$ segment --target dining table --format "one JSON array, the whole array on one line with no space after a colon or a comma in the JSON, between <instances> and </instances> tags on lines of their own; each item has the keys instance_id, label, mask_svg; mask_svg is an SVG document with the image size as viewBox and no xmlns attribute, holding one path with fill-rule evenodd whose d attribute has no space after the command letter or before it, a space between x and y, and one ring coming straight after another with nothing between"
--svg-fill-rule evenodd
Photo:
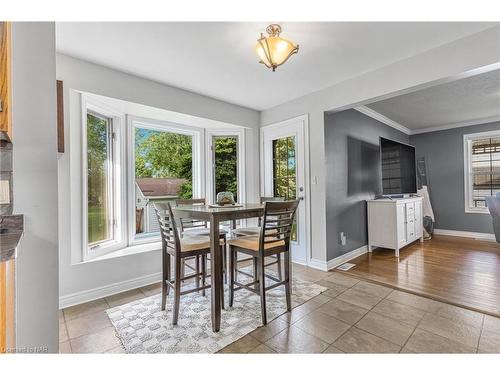
<instances>
[{"instance_id":1,"label":"dining table","mask_svg":"<svg viewBox=\"0 0 500 375\"><path fill-rule=\"evenodd\" d=\"M234 223L238 220L251 218L262 217L264 213L264 205L257 203L243 203L243 204L219 206L213 205L180 205L172 208L175 216L182 219L191 219L209 222L210 236L210 244L211 288L211 314L212 328L213 332L219 332L221 321L222 299L224 291L223 276L223 259L220 245L219 230L220 223L228 221Z\"/></svg>"}]
</instances>

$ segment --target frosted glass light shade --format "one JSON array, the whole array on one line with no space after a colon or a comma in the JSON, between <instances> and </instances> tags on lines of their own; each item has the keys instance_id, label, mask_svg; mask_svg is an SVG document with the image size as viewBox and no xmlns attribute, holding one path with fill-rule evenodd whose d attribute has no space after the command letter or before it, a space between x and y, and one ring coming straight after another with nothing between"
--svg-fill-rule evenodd
<instances>
[{"instance_id":1,"label":"frosted glass light shade","mask_svg":"<svg viewBox=\"0 0 500 375\"><path fill-rule=\"evenodd\" d=\"M275 71L276 68L286 62L291 55L298 52L298 45L296 46L290 41L279 36L281 29L278 25L270 25L267 32L271 35L265 38L262 34L256 46L256 52L260 59L260 62Z\"/></svg>"}]
</instances>

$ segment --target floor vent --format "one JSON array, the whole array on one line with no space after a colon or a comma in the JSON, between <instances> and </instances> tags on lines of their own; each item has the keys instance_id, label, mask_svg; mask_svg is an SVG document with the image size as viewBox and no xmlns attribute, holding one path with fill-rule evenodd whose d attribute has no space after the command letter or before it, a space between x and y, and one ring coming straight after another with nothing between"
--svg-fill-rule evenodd
<instances>
[{"instance_id":1,"label":"floor vent","mask_svg":"<svg viewBox=\"0 0 500 375\"><path fill-rule=\"evenodd\" d=\"M336 268L338 270L344 271L348 271L349 270L355 266L355 264L351 263L345 263L341 265Z\"/></svg>"}]
</instances>

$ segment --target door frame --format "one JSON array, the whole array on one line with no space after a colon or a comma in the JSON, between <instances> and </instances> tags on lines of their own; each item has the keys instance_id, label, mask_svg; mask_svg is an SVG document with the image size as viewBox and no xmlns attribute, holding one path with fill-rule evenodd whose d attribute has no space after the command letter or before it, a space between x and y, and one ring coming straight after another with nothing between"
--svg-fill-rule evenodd
<instances>
[{"instance_id":1,"label":"door frame","mask_svg":"<svg viewBox=\"0 0 500 375\"><path fill-rule=\"evenodd\" d=\"M310 183L310 159L309 136L309 114L305 114L274 123L263 126L260 129L260 139L259 143L260 147L260 191L262 196L265 191L265 185L266 177L264 174L266 170L265 168L264 151L265 144L264 143L266 130L273 130L281 128L285 128L291 123L302 122L303 138L304 148L303 152L304 158L304 199L303 201L305 205L305 232L306 260L305 266L309 264L312 258L311 237L311 230Z\"/></svg>"}]
</instances>

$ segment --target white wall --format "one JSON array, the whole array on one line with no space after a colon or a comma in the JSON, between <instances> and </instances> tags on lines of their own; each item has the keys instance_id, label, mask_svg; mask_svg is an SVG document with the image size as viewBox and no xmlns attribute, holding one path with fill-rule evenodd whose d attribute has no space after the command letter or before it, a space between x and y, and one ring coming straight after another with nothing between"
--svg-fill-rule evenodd
<instances>
[{"instance_id":1,"label":"white wall","mask_svg":"<svg viewBox=\"0 0 500 375\"><path fill-rule=\"evenodd\" d=\"M58 352L58 220L56 123L55 52L55 23L21 23L15 22L12 26L12 111L14 158L14 212L25 215L25 232L19 246L16 266L17 297L16 332L18 348L46 347L49 352Z\"/></svg>"},{"instance_id":2,"label":"white wall","mask_svg":"<svg viewBox=\"0 0 500 375\"><path fill-rule=\"evenodd\" d=\"M500 62L500 27L498 26L425 52L416 56L400 61L333 86L261 112L261 126L309 113L310 133L310 164L311 177L318 177L318 184L311 186L311 206L312 258L322 262L327 262L326 235L326 217L325 202L326 198L325 176L324 111L350 108L367 102L400 94L409 89L414 90L477 68Z\"/></svg>"},{"instance_id":3,"label":"white wall","mask_svg":"<svg viewBox=\"0 0 500 375\"><path fill-rule=\"evenodd\" d=\"M74 90L78 90L158 108L246 127L246 177L247 181L246 192L247 201L257 201L259 196L259 160L258 156L259 112L168 86L67 56L57 54L57 78L64 82L65 135L65 153L59 156L59 214L61 219L59 224L60 236L60 297L63 305L71 304L127 289L159 280L159 273L161 269L160 252L156 251L103 260L71 265L71 246L81 246L81 238L71 232L71 223L81 219L78 212L71 210L70 201L76 199L80 199L81 179L76 158L72 160L71 156L80 145L80 107L74 101Z\"/></svg>"}]
</instances>

